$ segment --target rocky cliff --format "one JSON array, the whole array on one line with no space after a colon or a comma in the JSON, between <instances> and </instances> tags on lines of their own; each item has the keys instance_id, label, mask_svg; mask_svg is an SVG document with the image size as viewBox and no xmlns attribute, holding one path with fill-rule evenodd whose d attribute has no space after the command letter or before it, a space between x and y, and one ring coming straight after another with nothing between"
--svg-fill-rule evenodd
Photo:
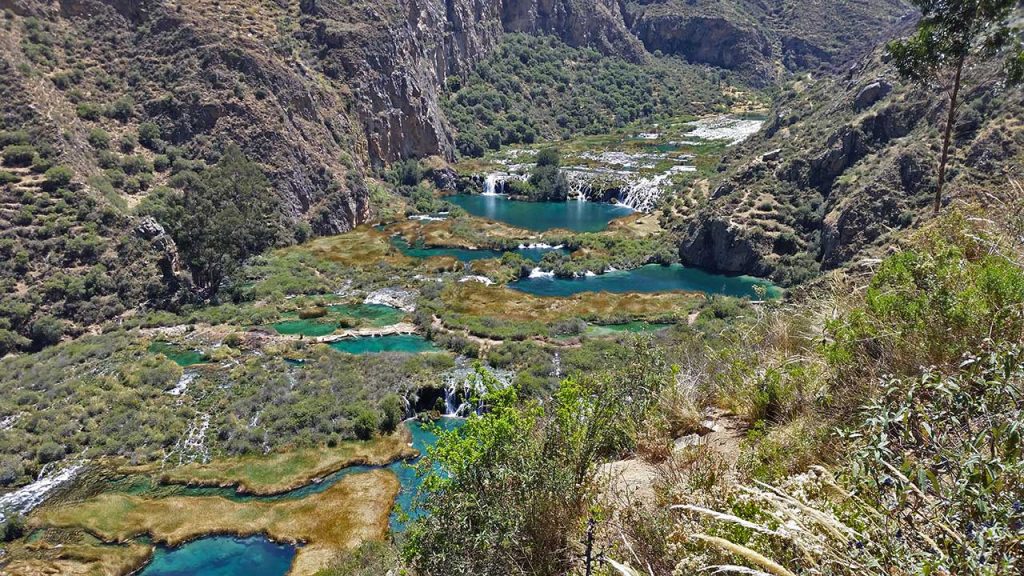
<instances>
[{"instance_id":1,"label":"rocky cliff","mask_svg":"<svg viewBox=\"0 0 1024 576\"><path fill-rule=\"evenodd\" d=\"M698 216L684 225L680 254L683 262L728 273L750 273L772 277L784 283L800 282L828 269L880 255L890 246L891 233L930 216L930 202L946 102L942 92L903 84L878 51L861 59L843 76L814 82L804 79L793 82L775 105L771 118L761 133L729 153L723 175ZM949 201L981 195L989 188L1007 186L1009 178L1021 178L1024 164L1024 126L1018 114L1024 104L1024 91L1006 89L989 77L967 93L956 129Z\"/></svg>"},{"instance_id":2,"label":"rocky cliff","mask_svg":"<svg viewBox=\"0 0 1024 576\"><path fill-rule=\"evenodd\" d=\"M748 0L652 0L627 3L624 14L627 26L643 43L647 50L679 55L690 61L744 72L750 81L763 86L779 81L785 71L834 68L863 54L903 22L913 17L913 12L903 0L823 2L800 0L768 2Z\"/></svg>"}]
</instances>

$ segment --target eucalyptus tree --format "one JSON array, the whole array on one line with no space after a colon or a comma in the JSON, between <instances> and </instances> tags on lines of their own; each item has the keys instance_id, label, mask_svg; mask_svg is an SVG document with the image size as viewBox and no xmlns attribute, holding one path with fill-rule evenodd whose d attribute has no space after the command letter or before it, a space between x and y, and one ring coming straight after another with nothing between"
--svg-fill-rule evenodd
<instances>
[{"instance_id":1,"label":"eucalyptus tree","mask_svg":"<svg viewBox=\"0 0 1024 576\"><path fill-rule=\"evenodd\" d=\"M990 59L1005 58L1001 72L1006 83L1019 83L1024 77L1024 48L1021 43L1020 30L1013 25L1014 13L1018 8L1019 0L910 0L920 11L922 16L914 33L909 37L888 44L888 51L898 71L906 78L922 83L939 82L944 85L948 98L948 109L943 132L943 140L934 200L934 209L936 213L940 210L950 150L952 129L956 121L961 92L965 82L965 69L973 58Z\"/></svg>"}]
</instances>

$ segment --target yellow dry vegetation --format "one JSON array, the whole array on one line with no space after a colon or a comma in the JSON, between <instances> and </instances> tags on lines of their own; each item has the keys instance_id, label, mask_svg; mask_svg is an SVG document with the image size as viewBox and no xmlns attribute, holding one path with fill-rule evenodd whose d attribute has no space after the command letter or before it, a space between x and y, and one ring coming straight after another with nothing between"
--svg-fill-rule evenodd
<instances>
[{"instance_id":1,"label":"yellow dry vegetation","mask_svg":"<svg viewBox=\"0 0 1024 576\"><path fill-rule=\"evenodd\" d=\"M320 447L289 450L267 455L249 455L217 459L205 464L194 463L163 471L160 476L160 482L167 484L184 484L202 486L237 486L237 492L261 495L277 494L298 488L341 469L357 465L383 465L399 460L415 456L417 452L407 445L411 440L408 430L403 426L395 434L375 438L366 442L358 441L343 442L335 447Z\"/></svg>"},{"instance_id":2,"label":"yellow dry vegetation","mask_svg":"<svg viewBox=\"0 0 1024 576\"><path fill-rule=\"evenodd\" d=\"M564 318L620 317L626 316L638 319L661 317L672 314L683 315L706 298L701 293L677 292L642 294L636 293L621 294L606 292L588 292L565 297L539 297L497 285L488 286L475 282L465 282L447 286L442 294L448 312L473 316L488 316L521 321L536 321L549 322Z\"/></svg>"},{"instance_id":3,"label":"yellow dry vegetation","mask_svg":"<svg viewBox=\"0 0 1024 576\"><path fill-rule=\"evenodd\" d=\"M46 543L41 545L30 545L31 550L12 550L13 560L2 569L2 574L13 576L50 576L56 574L64 576L119 576L133 572L149 558L153 551L153 546L141 544L113 545L63 544L58 546ZM30 551L30 555L23 554Z\"/></svg>"},{"instance_id":4,"label":"yellow dry vegetation","mask_svg":"<svg viewBox=\"0 0 1024 576\"><path fill-rule=\"evenodd\" d=\"M84 502L45 509L30 519L31 526L85 530L108 543L125 542L147 534L155 541L172 546L209 534L229 534L241 536L264 534L277 542L304 543L298 550L290 574L298 576L312 574L325 567L340 552L353 549L365 541L383 539L387 536L389 514L399 490L399 481L391 471L381 469L346 477L322 492L295 500L237 502L220 497L188 497L149 498L118 493L105 493Z\"/></svg>"},{"instance_id":5,"label":"yellow dry vegetation","mask_svg":"<svg viewBox=\"0 0 1024 576\"><path fill-rule=\"evenodd\" d=\"M317 238L303 244L282 249L280 252L285 254L292 251L306 252L321 260L336 262L347 266L360 267L369 267L385 262L395 266L412 266L415 260L405 256L389 243L389 235L364 224L344 234Z\"/></svg>"}]
</instances>

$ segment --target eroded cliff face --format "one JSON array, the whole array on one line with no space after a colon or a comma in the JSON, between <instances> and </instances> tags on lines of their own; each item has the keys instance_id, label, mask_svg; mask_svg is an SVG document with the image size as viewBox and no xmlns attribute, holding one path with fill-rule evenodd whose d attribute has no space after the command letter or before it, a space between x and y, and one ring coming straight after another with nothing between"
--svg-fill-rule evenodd
<instances>
[{"instance_id":1,"label":"eroded cliff face","mask_svg":"<svg viewBox=\"0 0 1024 576\"><path fill-rule=\"evenodd\" d=\"M643 43L647 51L678 55L690 61L743 72L750 82L764 86L777 82L785 71L836 67L862 55L903 21L913 17L913 12L904 0L873 0L865 2L820 2L812 0L786 0L775 2L762 2L751 0L655 0L627 3L625 11L626 25Z\"/></svg>"},{"instance_id":2,"label":"eroded cliff face","mask_svg":"<svg viewBox=\"0 0 1024 576\"><path fill-rule=\"evenodd\" d=\"M881 257L891 248L892 233L930 216L935 170L946 103L943 93L903 84L878 52L861 59L844 77L794 83L775 105L772 117L760 133L728 154L724 173L701 212L683 228L680 255L684 263L724 272L769 275L783 283L796 283L833 268ZM989 81L968 91L956 129L947 203L984 194L987 189L1008 185L1008 178L1021 178L1024 158L1024 127L1018 114L1024 103L1024 92Z\"/></svg>"}]
</instances>

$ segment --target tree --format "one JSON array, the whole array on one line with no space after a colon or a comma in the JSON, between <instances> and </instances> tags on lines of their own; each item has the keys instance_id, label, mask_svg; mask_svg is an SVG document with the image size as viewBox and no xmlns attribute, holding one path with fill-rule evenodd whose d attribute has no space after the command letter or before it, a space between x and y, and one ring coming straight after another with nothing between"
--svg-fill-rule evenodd
<instances>
[{"instance_id":1,"label":"tree","mask_svg":"<svg viewBox=\"0 0 1024 576\"><path fill-rule=\"evenodd\" d=\"M570 574L578 560L571 545L598 495L598 465L635 448L636 440L663 389L671 381L673 373L651 338L636 337L629 356L604 373L572 376L563 380L552 396L543 400L525 399L514 386L505 387L480 367L478 373L485 387L483 415L471 415L459 430L442 433L436 445L417 466L426 476L416 500L424 512L407 531L402 553L421 576L468 574L481 576Z\"/></svg>"},{"instance_id":2,"label":"tree","mask_svg":"<svg viewBox=\"0 0 1024 576\"><path fill-rule=\"evenodd\" d=\"M183 189L182 194L170 197L168 208L155 214L170 231L191 272L193 281L203 299L211 299L215 297L223 281L248 258L265 250L275 244L279 237L281 226L278 215L279 201L259 167L247 158L236 145L230 145L216 165L200 174L182 173L176 181Z\"/></svg>"},{"instance_id":3,"label":"tree","mask_svg":"<svg viewBox=\"0 0 1024 576\"><path fill-rule=\"evenodd\" d=\"M1003 72L1007 81L1013 83L1020 82L1024 76L1024 55L1017 29L1011 27L1009 21L1018 0L910 0L923 13L915 33L908 38L888 44L888 52L901 75L914 81L923 82L945 79L948 98L948 108L934 200L934 209L937 214L940 209L953 127L956 121L960 94L964 81L965 66L972 56L994 57L1002 53L1006 56Z\"/></svg>"},{"instance_id":4,"label":"tree","mask_svg":"<svg viewBox=\"0 0 1024 576\"><path fill-rule=\"evenodd\" d=\"M396 394L388 394L380 401L380 408L382 415L380 422L380 430L385 433L390 433L395 431L401 422L405 412L404 403L401 397Z\"/></svg>"}]
</instances>

